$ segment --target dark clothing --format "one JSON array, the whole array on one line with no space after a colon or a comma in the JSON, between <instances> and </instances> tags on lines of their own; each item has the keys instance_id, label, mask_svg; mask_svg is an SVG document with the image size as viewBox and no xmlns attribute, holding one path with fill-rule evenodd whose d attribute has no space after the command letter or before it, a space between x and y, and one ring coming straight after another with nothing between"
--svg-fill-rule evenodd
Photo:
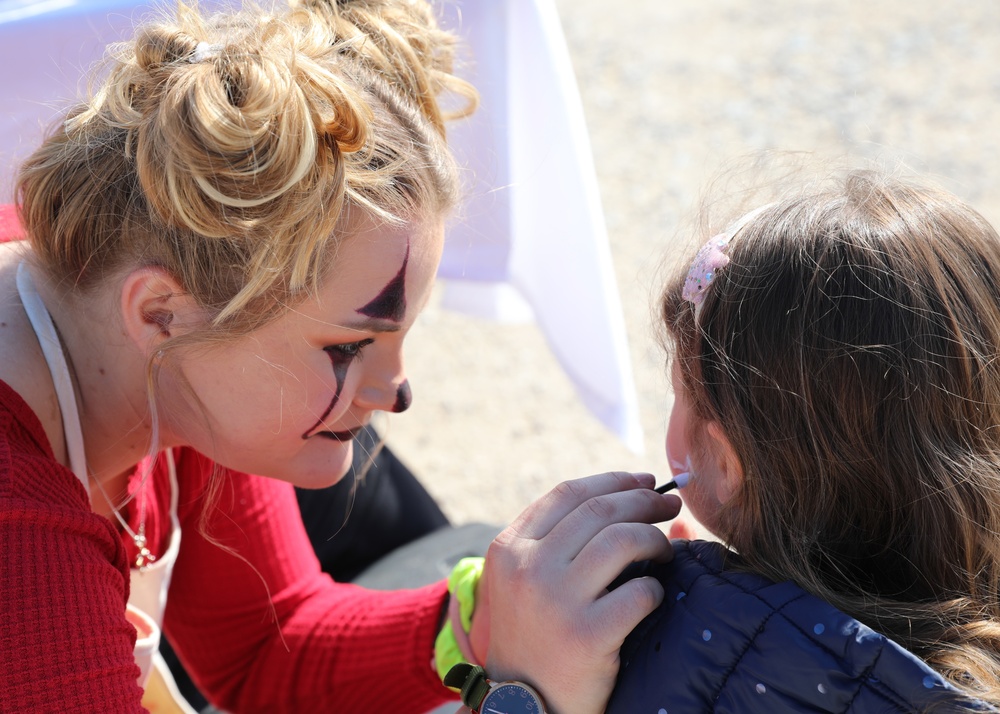
<instances>
[{"instance_id":1,"label":"dark clothing","mask_svg":"<svg viewBox=\"0 0 1000 714\"><path fill-rule=\"evenodd\" d=\"M373 430L367 429L355 438L353 471L339 483L329 488L316 490L296 489L299 506L307 532L324 571L340 582L352 581L361 571L393 550L448 525L449 521L436 503L407 467L386 446L380 449L367 469L368 455L375 451L379 437ZM352 504L351 490L355 491Z\"/></svg>"},{"instance_id":2,"label":"dark clothing","mask_svg":"<svg viewBox=\"0 0 1000 714\"><path fill-rule=\"evenodd\" d=\"M663 604L630 635L622 650L622 668L607 714L699 714L703 712L742 714L766 714L835 712L843 714L888 714L929 711L996 711L984 703L965 700L935 672L912 653L790 582L774 583L752 573L725 569L726 549L719 543L674 541L675 557L670 564L650 564L647 573L662 582L666 595Z\"/></svg>"}]
</instances>

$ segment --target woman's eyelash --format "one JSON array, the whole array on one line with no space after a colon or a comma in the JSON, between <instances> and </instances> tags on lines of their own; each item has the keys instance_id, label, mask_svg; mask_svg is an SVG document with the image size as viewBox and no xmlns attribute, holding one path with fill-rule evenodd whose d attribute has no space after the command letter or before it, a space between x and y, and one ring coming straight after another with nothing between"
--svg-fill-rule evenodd
<instances>
[{"instance_id":1,"label":"woman's eyelash","mask_svg":"<svg viewBox=\"0 0 1000 714\"><path fill-rule=\"evenodd\" d=\"M361 356L363 349L374 342L373 338L369 338L355 342L333 345L323 347L324 351L334 351L346 357L352 357L356 358Z\"/></svg>"}]
</instances>

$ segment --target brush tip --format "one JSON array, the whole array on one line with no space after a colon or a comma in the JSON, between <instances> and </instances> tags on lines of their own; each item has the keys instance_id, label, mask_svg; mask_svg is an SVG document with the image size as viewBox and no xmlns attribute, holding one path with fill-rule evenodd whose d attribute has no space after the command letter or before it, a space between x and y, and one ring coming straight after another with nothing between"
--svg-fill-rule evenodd
<instances>
[{"instance_id":1,"label":"brush tip","mask_svg":"<svg viewBox=\"0 0 1000 714\"><path fill-rule=\"evenodd\" d=\"M676 475L674 479L659 486L654 489L657 493L663 494L675 489L685 487L689 480L689 472L683 472Z\"/></svg>"}]
</instances>

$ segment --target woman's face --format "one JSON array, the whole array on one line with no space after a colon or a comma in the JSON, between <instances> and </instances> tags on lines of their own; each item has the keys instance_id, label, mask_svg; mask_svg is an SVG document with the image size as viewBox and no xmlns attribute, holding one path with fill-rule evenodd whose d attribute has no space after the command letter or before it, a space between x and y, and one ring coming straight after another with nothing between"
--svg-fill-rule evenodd
<instances>
[{"instance_id":1,"label":"woman's face","mask_svg":"<svg viewBox=\"0 0 1000 714\"><path fill-rule=\"evenodd\" d=\"M442 250L443 228L439 220L389 227L366 220L340 245L333 269L318 294L257 331L226 345L202 349L180 359L179 370L200 402L200 407L176 388L161 390L171 395L162 418L173 437L235 470L278 478L306 488L326 487L343 477L351 465L354 434L369 422L375 411L401 412L410 405L410 388L405 376L402 349L404 338L429 297Z\"/></svg>"}]
</instances>

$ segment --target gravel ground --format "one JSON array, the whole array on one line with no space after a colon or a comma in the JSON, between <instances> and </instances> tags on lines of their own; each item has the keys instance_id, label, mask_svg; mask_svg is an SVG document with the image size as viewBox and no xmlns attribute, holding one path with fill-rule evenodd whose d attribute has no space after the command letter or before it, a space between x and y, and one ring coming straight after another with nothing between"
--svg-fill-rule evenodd
<instances>
[{"instance_id":1,"label":"gravel ground","mask_svg":"<svg viewBox=\"0 0 1000 714\"><path fill-rule=\"evenodd\" d=\"M993 185L1000 176L1000 4L989 2L942 3L920 0L874 2L630 0L627 14L611 15L604 0L557 0L583 99L626 318L646 440L646 455L631 454L584 410L535 326L500 326L457 316L431 306L413 331L407 362L416 397L415 408L387 423L388 441L419 475L455 522L505 522L560 480L612 469L648 470L662 476L668 472L662 446L670 400L649 308L659 263L676 247L707 183L735 158L767 150L814 152L854 163L874 158L931 175L996 222L1000 220L1000 198Z\"/></svg>"}]
</instances>

